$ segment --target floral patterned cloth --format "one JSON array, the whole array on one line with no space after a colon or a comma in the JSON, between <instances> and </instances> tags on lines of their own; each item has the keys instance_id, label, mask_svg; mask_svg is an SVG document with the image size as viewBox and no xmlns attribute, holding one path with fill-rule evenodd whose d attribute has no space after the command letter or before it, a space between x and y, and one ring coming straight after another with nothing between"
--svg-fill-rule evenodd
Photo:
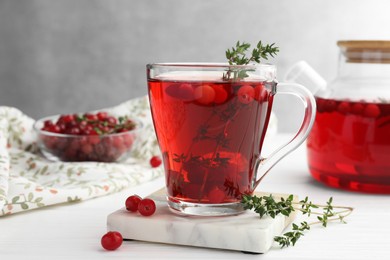
<instances>
[{"instance_id":1,"label":"floral patterned cloth","mask_svg":"<svg viewBox=\"0 0 390 260\"><path fill-rule=\"evenodd\" d=\"M73 163L65 162L51 162L41 156L36 144L37 136L33 129L34 120L26 116L19 109L8 107L0 107L0 216L7 215L56 204L84 200L113 193L128 187L151 180L162 175L162 167L152 168L147 161L154 155L158 155L159 151L150 117L150 112L147 97L143 97L131 100L113 108L103 110L117 116L129 115L143 121L145 127L140 137L141 141L134 147L131 158L122 163L77 162Z\"/></svg>"}]
</instances>

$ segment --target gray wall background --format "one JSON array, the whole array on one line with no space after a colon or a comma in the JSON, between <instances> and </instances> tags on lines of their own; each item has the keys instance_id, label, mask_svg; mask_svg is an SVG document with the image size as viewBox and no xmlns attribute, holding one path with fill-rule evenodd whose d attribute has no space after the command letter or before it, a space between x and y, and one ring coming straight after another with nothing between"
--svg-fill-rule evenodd
<instances>
[{"instance_id":1,"label":"gray wall background","mask_svg":"<svg viewBox=\"0 0 390 260\"><path fill-rule=\"evenodd\" d=\"M278 66L278 78L282 79L286 69L298 60L306 60L329 81L336 75L338 55L336 41L342 39L390 39L390 1L382 0L271 0L197 0L44 0L0 0L0 104L17 107L33 118L59 113L82 112L115 105L134 97L146 95L145 64L152 62L183 61L225 61L224 51L240 40L254 44L260 39L267 43L275 42L281 50L277 58L271 61ZM296 128L302 111L296 100L285 97L278 97L275 106L280 131L292 131Z\"/></svg>"}]
</instances>

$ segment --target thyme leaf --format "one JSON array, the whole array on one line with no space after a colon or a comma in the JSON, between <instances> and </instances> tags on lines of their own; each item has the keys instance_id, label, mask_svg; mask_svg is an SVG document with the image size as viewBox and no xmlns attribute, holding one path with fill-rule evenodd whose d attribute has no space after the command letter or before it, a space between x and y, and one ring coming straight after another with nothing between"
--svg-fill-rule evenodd
<instances>
[{"instance_id":1,"label":"thyme leaf","mask_svg":"<svg viewBox=\"0 0 390 260\"><path fill-rule=\"evenodd\" d=\"M333 206L333 197L329 198L325 205L314 204L306 197L305 199L298 202L294 202L294 198L292 194L285 198L282 197L278 202L272 195L259 197L255 195L246 195L248 194L242 196L242 202L244 209L252 210L259 214L260 218L267 216L274 218L278 215L281 214L288 217L292 212L296 210L309 217L312 215L317 215L317 221L309 223L305 221L300 223L300 225L293 223L292 226L292 231L287 232L280 236L277 236L273 239L282 247L294 246L298 239L304 235L303 231L310 230L310 225L321 224L326 228L329 222L338 220L342 223L347 223L343 220L352 213L353 209L352 207L338 206ZM313 211L317 209L322 209L323 212Z\"/></svg>"},{"instance_id":2,"label":"thyme leaf","mask_svg":"<svg viewBox=\"0 0 390 260\"><path fill-rule=\"evenodd\" d=\"M226 50L225 55L228 61L229 65L247 65L251 63L261 63L261 59L268 60L269 56L273 57L279 52L279 48L275 46L275 43L269 44L263 44L260 40L252 51L250 56L247 56L247 52L248 52L251 46L249 43L237 41L236 45L230 49ZM242 79L249 76L247 73L251 69L234 68L230 68L227 72L223 74L223 80L229 80L234 79L232 80Z\"/></svg>"}]
</instances>

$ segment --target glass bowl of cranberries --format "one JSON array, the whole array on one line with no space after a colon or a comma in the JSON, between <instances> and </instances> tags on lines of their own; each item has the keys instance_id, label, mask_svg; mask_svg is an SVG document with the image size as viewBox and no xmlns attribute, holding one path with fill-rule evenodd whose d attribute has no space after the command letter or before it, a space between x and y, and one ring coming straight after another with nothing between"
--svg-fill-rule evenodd
<instances>
[{"instance_id":1,"label":"glass bowl of cranberries","mask_svg":"<svg viewBox=\"0 0 390 260\"><path fill-rule=\"evenodd\" d=\"M95 113L75 114L68 114L46 117L39 120L33 125L38 134L38 145L42 154L48 159L54 161L64 161L71 162L84 161L115 162L122 161L129 157L133 144L142 128L142 123L137 120L131 119L127 117L115 117L110 115L106 112L99 112Z\"/></svg>"}]
</instances>

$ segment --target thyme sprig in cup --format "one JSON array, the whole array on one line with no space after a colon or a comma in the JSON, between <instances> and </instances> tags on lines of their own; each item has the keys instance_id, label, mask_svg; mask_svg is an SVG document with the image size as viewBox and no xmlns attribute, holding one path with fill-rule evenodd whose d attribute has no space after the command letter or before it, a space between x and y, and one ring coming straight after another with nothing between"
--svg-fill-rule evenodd
<instances>
[{"instance_id":1,"label":"thyme sprig in cup","mask_svg":"<svg viewBox=\"0 0 390 260\"><path fill-rule=\"evenodd\" d=\"M304 88L295 84L282 84L276 82L276 66L259 62L275 55L279 49L273 44L258 43L249 56L245 54L250 48L250 44L237 42L236 46L226 52L228 61L224 63L160 63L147 65L148 92L154 125L164 164L169 207L172 211L181 214L208 216L235 215L245 211L241 202L242 194L251 194L269 170L280 160L304 141L314 120L315 102L313 96ZM261 157L262 147L268 124L274 97L280 93L299 96L305 108L305 118L299 131L293 139L267 159Z\"/></svg>"},{"instance_id":2,"label":"thyme sprig in cup","mask_svg":"<svg viewBox=\"0 0 390 260\"><path fill-rule=\"evenodd\" d=\"M251 51L251 56L247 57L247 53L251 45L248 43L237 41L236 46L231 48L226 51L226 57L228 61L229 65L247 65L252 63L256 63L260 64L262 59L268 60L269 56L273 57L279 52L279 48L275 46L275 43L263 45L262 41L259 41L255 48ZM223 80L229 80L234 79L232 80L242 79L248 77L247 73L251 69L244 69L237 67L230 67L228 71L223 75Z\"/></svg>"}]
</instances>

